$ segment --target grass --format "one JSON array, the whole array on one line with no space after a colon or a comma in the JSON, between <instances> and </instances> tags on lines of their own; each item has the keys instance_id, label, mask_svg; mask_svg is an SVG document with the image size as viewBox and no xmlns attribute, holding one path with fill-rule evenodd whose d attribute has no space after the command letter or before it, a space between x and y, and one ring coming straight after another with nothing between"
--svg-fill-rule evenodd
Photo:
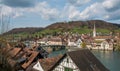
<instances>
[{"instance_id":1,"label":"grass","mask_svg":"<svg viewBox=\"0 0 120 71\"><path fill-rule=\"evenodd\" d=\"M92 30L87 28L74 28L70 30L70 31L74 33L85 34L92 32Z\"/></svg>"},{"instance_id":2,"label":"grass","mask_svg":"<svg viewBox=\"0 0 120 71\"><path fill-rule=\"evenodd\" d=\"M91 33L92 34L93 29L90 29L86 26L82 27L77 27L70 29L63 28L53 29L47 29L37 32L31 34L29 33L23 33L25 32L16 34L11 34L7 36L6 37L10 36L8 37L11 38L13 37L16 38L20 37L19 38L35 37L37 36L42 37L46 35L52 35L63 34L65 32L69 32L83 34L90 34ZM102 29L96 28L97 33L104 34L109 34L111 31L107 29ZM116 32L120 32L120 29L115 29L117 30L113 30Z\"/></svg>"}]
</instances>

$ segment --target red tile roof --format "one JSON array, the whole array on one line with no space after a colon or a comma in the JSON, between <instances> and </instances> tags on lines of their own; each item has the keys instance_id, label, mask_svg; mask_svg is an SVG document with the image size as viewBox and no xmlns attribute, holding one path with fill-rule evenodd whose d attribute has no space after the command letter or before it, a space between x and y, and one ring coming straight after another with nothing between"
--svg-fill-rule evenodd
<instances>
[{"instance_id":1,"label":"red tile roof","mask_svg":"<svg viewBox=\"0 0 120 71\"><path fill-rule=\"evenodd\" d=\"M45 71L49 71L49 69L55 65L59 60L62 56L63 55L58 55L60 56L52 57L53 58L40 59L39 61L41 65L44 70Z\"/></svg>"},{"instance_id":2,"label":"red tile roof","mask_svg":"<svg viewBox=\"0 0 120 71\"><path fill-rule=\"evenodd\" d=\"M21 48L14 48L9 52L12 57L15 57L21 50Z\"/></svg>"},{"instance_id":3,"label":"red tile roof","mask_svg":"<svg viewBox=\"0 0 120 71\"><path fill-rule=\"evenodd\" d=\"M29 60L23 64L22 67L25 69L32 63L35 58L39 53L40 52L32 51L31 50L32 55L31 53L30 57L26 58Z\"/></svg>"},{"instance_id":4,"label":"red tile roof","mask_svg":"<svg viewBox=\"0 0 120 71\"><path fill-rule=\"evenodd\" d=\"M113 37L111 36L98 36L94 37L94 39L111 39Z\"/></svg>"}]
</instances>

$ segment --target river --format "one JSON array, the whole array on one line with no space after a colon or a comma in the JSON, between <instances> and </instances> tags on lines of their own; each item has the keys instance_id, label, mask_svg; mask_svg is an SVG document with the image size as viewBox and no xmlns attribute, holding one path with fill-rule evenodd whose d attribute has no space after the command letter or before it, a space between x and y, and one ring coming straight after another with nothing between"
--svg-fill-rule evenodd
<instances>
[{"instance_id":1,"label":"river","mask_svg":"<svg viewBox=\"0 0 120 71\"><path fill-rule=\"evenodd\" d=\"M114 51L115 52L111 51L104 51L92 50L91 52L101 61L103 65L111 71L120 71L120 52ZM50 54L49 53L49 57L57 56L59 54L63 54L67 51L63 50L59 50L61 51L55 51Z\"/></svg>"},{"instance_id":2,"label":"river","mask_svg":"<svg viewBox=\"0 0 120 71\"><path fill-rule=\"evenodd\" d=\"M120 52L116 51L112 52L114 51L103 51L93 50L92 52L104 65L105 66L111 71L120 71Z\"/></svg>"}]
</instances>

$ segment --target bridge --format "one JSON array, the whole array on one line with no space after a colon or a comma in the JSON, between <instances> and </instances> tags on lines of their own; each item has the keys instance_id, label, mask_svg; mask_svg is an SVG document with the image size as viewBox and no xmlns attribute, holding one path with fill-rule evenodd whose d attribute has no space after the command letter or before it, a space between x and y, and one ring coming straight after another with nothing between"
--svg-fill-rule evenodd
<instances>
[{"instance_id":1,"label":"bridge","mask_svg":"<svg viewBox=\"0 0 120 71\"><path fill-rule=\"evenodd\" d=\"M42 48L49 52L55 51L59 50L66 49L66 46L64 45L40 45Z\"/></svg>"}]
</instances>

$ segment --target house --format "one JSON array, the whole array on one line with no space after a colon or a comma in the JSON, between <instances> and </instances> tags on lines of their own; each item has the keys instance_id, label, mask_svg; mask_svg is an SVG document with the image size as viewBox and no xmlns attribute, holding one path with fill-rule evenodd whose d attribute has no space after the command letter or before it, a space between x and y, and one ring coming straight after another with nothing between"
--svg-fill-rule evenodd
<instances>
[{"instance_id":1,"label":"house","mask_svg":"<svg viewBox=\"0 0 120 71\"><path fill-rule=\"evenodd\" d=\"M113 42L109 39L106 40L101 43L101 45L100 49L107 50L113 50Z\"/></svg>"},{"instance_id":2,"label":"house","mask_svg":"<svg viewBox=\"0 0 120 71\"><path fill-rule=\"evenodd\" d=\"M28 40L24 41L24 43L26 46L27 47L31 48L35 46L37 46L37 42L33 40Z\"/></svg>"},{"instance_id":3,"label":"house","mask_svg":"<svg viewBox=\"0 0 120 71\"><path fill-rule=\"evenodd\" d=\"M49 37L48 44L49 45L63 45L62 40L60 37L51 37L50 39Z\"/></svg>"},{"instance_id":4,"label":"house","mask_svg":"<svg viewBox=\"0 0 120 71\"><path fill-rule=\"evenodd\" d=\"M67 52L53 67L48 71L109 71L95 56L87 49L82 49L77 51Z\"/></svg>"},{"instance_id":5,"label":"house","mask_svg":"<svg viewBox=\"0 0 120 71\"><path fill-rule=\"evenodd\" d=\"M14 54L14 58L11 58L9 61L12 66L18 70L26 70L27 66L28 68L29 66L30 65L38 60L38 59L43 58L42 53L38 51L32 51L34 50L27 48L22 49L24 50L19 51L17 51L21 49L19 48L15 48L11 51L10 51L12 54L13 55L9 54L13 57ZM14 67L13 65L14 63ZM16 50L16 51L15 52L15 50ZM13 51L14 51L14 52L13 53ZM18 52L19 52L19 53L18 54ZM16 65L16 66L15 67L15 65Z\"/></svg>"},{"instance_id":6,"label":"house","mask_svg":"<svg viewBox=\"0 0 120 71\"><path fill-rule=\"evenodd\" d=\"M76 47L81 48L81 46L82 40L79 38L70 38L72 39L68 39L68 46L71 47Z\"/></svg>"},{"instance_id":7,"label":"house","mask_svg":"<svg viewBox=\"0 0 120 71\"><path fill-rule=\"evenodd\" d=\"M113 50L113 46L114 42L113 43L112 39L107 39L103 40L94 40L94 42L92 44L92 48L91 49L104 50Z\"/></svg>"},{"instance_id":8,"label":"house","mask_svg":"<svg viewBox=\"0 0 120 71\"><path fill-rule=\"evenodd\" d=\"M59 56L49 58L41 59L40 59L36 62L30 65L26 70L27 71L49 71L59 60L62 56L63 55L57 55Z\"/></svg>"},{"instance_id":9,"label":"house","mask_svg":"<svg viewBox=\"0 0 120 71\"><path fill-rule=\"evenodd\" d=\"M48 38L45 38L44 36L44 38L37 40L37 44L40 45L48 45L47 41L48 43Z\"/></svg>"},{"instance_id":10,"label":"house","mask_svg":"<svg viewBox=\"0 0 120 71\"><path fill-rule=\"evenodd\" d=\"M7 58L7 61L11 66L12 67L16 70L15 71L21 70L25 70L32 64L40 59L46 58L48 54L44 49L40 47L36 47L31 49L32 48L25 47L23 48L18 46L16 47L10 47L10 45L6 45L8 46L5 48L3 48L3 54L5 54Z\"/></svg>"},{"instance_id":11,"label":"house","mask_svg":"<svg viewBox=\"0 0 120 71\"><path fill-rule=\"evenodd\" d=\"M82 39L84 43L85 43L87 48L90 49L92 48L92 43L94 42L93 38L89 37Z\"/></svg>"},{"instance_id":12,"label":"house","mask_svg":"<svg viewBox=\"0 0 120 71\"><path fill-rule=\"evenodd\" d=\"M68 52L62 56L55 57L51 58L41 59L37 62L30 65L26 70L27 71L109 71L94 55L87 49L82 49L80 50Z\"/></svg>"},{"instance_id":13,"label":"house","mask_svg":"<svg viewBox=\"0 0 120 71\"><path fill-rule=\"evenodd\" d=\"M76 47L77 46L75 42L77 40L73 39L68 39L68 46L72 47Z\"/></svg>"}]
</instances>

